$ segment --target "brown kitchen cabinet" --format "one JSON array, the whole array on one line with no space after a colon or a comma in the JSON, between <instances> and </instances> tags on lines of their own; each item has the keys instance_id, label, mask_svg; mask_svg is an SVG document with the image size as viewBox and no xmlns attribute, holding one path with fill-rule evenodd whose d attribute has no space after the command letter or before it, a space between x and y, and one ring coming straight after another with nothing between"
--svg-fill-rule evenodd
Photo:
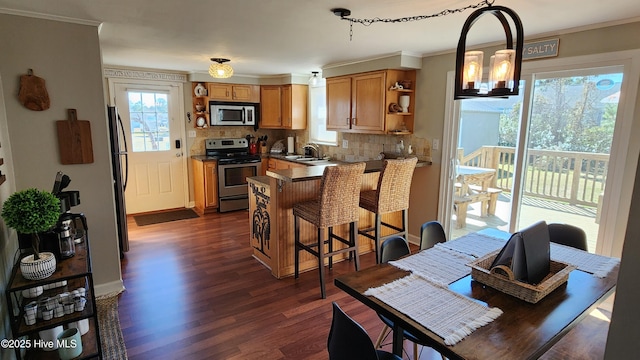
<instances>
[{"instance_id":1,"label":"brown kitchen cabinet","mask_svg":"<svg viewBox=\"0 0 640 360\"><path fill-rule=\"evenodd\" d=\"M399 133L395 130L402 129L404 134L413 132L413 122L414 90L403 92L387 90L400 80L412 80L412 84L415 84L415 70L406 71L398 70L385 70L328 78L326 83L327 99L327 129L344 132L383 134L388 133ZM410 94L410 103L409 112L400 114L389 112L389 104L398 102L400 94Z\"/></svg>"},{"instance_id":2,"label":"brown kitchen cabinet","mask_svg":"<svg viewBox=\"0 0 640 360\"><path fill-rule=\"evenodd\" d=\"M267 169L270 171L275 170L289 169L297 167L305 167L308 165L293 162L281 159L271 158L269 158L268 163Z\"/></svg>"},{"instance_id":3,"label":"brown kitchen cabinet","mask_svg":"<svg viewBox=\"0 0 640 360\"><path fill-rule=\"evenodd\" d=\"M307 109L308 85L290 84L285 85L265 85L261 86L261 103L260 128L283 129L290 129L297 130L306 129L307 121Z\"/></svg>"},{"instance_id":4,"label":"brown kitchen cabinet","mask_svg":"<svg viewBox=\"0 0 640 360\"><path fill-rule=\"evenodd\" d=\"M258 85L235 84L219 83L208 83L208 93L210 100L219 101L232 101L245 102L260 103L260 86Z\"/></svg>"},{"instance_id":5,"label":"brown kitchen cabinet","mask_svg":"<svg viewBox=\"0 0 640 360\"><path fill-rule=\"evenodd\" d=\"M215 160L209 161L204 161L192 159L195 207L197 212L204 213L208 213L217 211L218 205L218 188L217 163Z\"/></svg>"}]
</instances>

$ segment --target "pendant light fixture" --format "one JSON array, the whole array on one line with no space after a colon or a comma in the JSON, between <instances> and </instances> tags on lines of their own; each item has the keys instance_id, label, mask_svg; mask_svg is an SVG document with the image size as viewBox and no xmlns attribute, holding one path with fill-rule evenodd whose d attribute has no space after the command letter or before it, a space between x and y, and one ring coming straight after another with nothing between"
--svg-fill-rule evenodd
<instances>
[{"instance_id":1,"label":"pendant light fixture","mask_svg":"<svg viewBox=\"0 0 640 360\"><path fill-rule=\"evenodd\" d=\"M475 10L466 21L463 27L457 48L454 99L460 99L478 97L503 97L518 95L521 70L523 47L523 26L517 14L511 9L501 6L491 6ZM506 49L500 50L490 57L489 76L489 86L487 90L481 90L483 62L484 53L480 51L466 51L466 40L469 29L477 20L481 16L488 13L493 14L501 23L506 36ZM510 24L504 14L510 17L514 25L516 34L515 49L513 45L513 33Z\"/></svg>"},{"instance_id":2,"label":"pendant light fixture","mask_svg":"<svg viewBox=\"0 0 640 360\"><path fill-rule=\"evenodd\" d=\"M228 78L232 76L234 71L230 65L223 63L231 61L229 59L219 58L210 58L214 63L210 65L209 70L209 74L214 78Z\"/></svg>"},{"instance_id":3,"label":"pendant light fixture","mask_svg":"<svg viewBox=\"0 0 640 360\"><path fill-rule=\"evenodd\" d=\"M312 75L309 80L309 85L312 86L317 86L319 80L318 75L319 72L317 71L312 71Z\"/></svg>"}]
</instances>

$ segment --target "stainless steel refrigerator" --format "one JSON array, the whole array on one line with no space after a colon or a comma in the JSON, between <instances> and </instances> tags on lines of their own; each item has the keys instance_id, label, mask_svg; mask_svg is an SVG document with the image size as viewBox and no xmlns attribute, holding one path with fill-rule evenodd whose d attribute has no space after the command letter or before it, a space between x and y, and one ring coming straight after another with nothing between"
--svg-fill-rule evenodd
<instances>
[{"instance_id":1,"label":"stainless steel refrigerator","mask_svg":"<svg viewBox=\"0 0 640 360\"><path fill-rule=\"evenodd\" d=\"M116 212L117 228L119 242L120 256L124 258L124 253L129 250L128 234L126 212L124 195L127 183L128 173L128 163L127 144L123 125L116 107L108 106L108 115L110 134L111 157L112 163L112 173L114 188Z\"/></svg>"}]
</instances>

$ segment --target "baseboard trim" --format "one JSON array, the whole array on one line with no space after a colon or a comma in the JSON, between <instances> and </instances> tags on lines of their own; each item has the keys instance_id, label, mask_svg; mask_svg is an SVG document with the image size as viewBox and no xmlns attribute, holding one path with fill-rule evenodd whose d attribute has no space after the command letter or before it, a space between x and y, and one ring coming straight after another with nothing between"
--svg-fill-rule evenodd
<instances>
[{"instance_id":1,"label":"baseboard trim","mask_svg":"<svg viewBox=\"0 0 640 360\"><path fill-rule=\"evenodd\" d=\"M419 236L411 235L413 234L408 234L407 240L408 242L419 246L421 241L421 240Z\"/></svg>"},{"instance_id":2,"label":"baseboard trim","mask_svg":"<svg viewBox=\"0 0 640 360\"><path fill-rule=\"evenodd\" d=\"M116 281L110 282L102 284L95 285L94 288L96 297L108 295L113 294L118 294L126 290L122 280L118 280Z\"/></svg>"}]
</instances>

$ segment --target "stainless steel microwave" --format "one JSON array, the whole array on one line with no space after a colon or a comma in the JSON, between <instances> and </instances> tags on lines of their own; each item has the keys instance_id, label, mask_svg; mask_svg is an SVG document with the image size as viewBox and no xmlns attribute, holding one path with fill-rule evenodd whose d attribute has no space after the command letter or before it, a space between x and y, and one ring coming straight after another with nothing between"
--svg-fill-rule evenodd
<instances>
[{"instance_id":1,"label":"stainless steel microwave","mask_svg":"<svg viewBox=\"0 0 640 360\"><path fill-rule=\"evenodd\" d=\"M254 126L258 120L257 117L258 104L254 103L230 103L210 101L209 103L210 107L211 125L214 126L218 125L245 126Z\"/></svg>"}]
</instances>

